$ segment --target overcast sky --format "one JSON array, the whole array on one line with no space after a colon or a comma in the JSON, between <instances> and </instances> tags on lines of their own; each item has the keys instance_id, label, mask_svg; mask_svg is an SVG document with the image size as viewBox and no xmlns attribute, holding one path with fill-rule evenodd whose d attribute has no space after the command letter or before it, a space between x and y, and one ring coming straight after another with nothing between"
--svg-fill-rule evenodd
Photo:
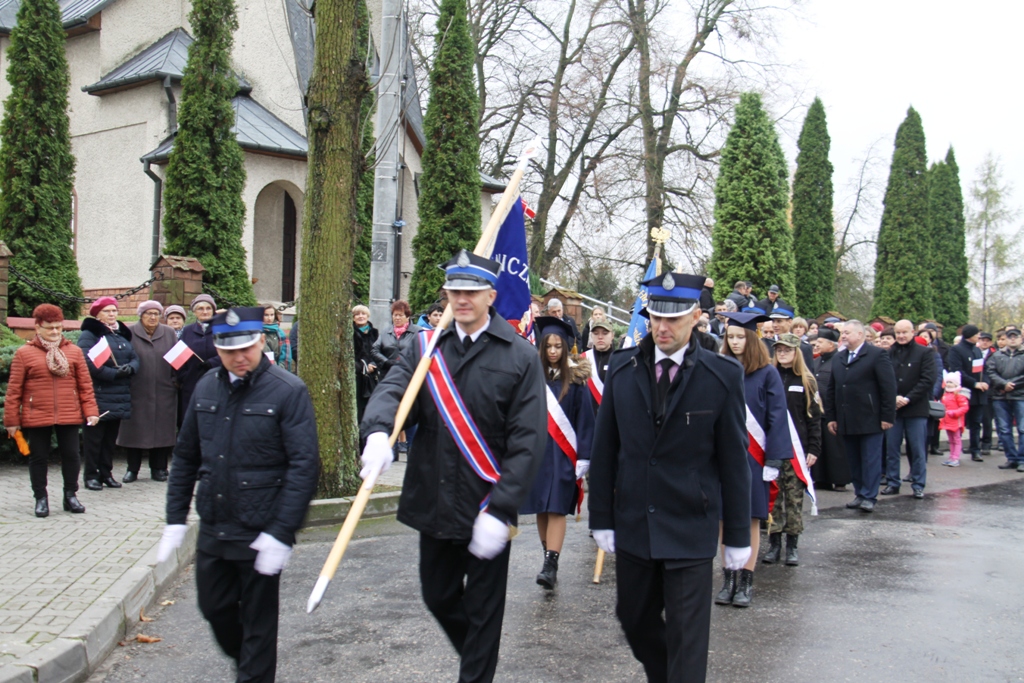
<instances>
[{"instance_id":1,"label":"overcast sky","mask_svg":"<svg viewBox=\"0 0 1024 683\"><path fill-rule=\"evenodd\" d=\"M876 149L884 162L879 170L885 183L895 134L910 104L922 115L930 163L944 157L949 144L954 146L965 196L986 153L992 152L1000 157L1006 180L1014 186L1013 206L1020 206L1024 191L1024 135L1020 134L1024 100L1019 69L1024 62L1020 29L1024 19L1024 4L1018 0L991 0L978 5L948 0L859 0L855 3L832 0L806 0L802 19L789 19L780 26L779 50L782 60L795 66L796 86L803 85L805 105L793 115L796 131L784 131L783 142L792 167L796 152L794 136L813 96L821 97L826 108L838 209L844 188L858 170L855 159L862 158L873 141L882 140Z\"/></svg>"}]
</instances>

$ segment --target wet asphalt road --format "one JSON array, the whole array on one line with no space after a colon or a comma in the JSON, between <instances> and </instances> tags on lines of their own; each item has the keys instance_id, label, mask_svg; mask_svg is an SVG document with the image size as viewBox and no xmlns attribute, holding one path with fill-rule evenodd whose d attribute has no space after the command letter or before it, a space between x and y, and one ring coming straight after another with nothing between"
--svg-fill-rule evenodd
<instances>
[{"instance_id":1,"label":"wet asphalt road","mask_svg":"<svg viewBox=\"0 0 1024 683\"><path fill-rule=\"evenodd\" d=\"M713 611L709 681L873 681L1024 681L1024 569L1024 482L1023 478L992 485L949 491L916 502L908 496L882 502L873 516L832 507L813 519L807 514L799 568L760 565L756 571L753 608L716 607ZM304 605L334 536L315 531L304 537L282 579L278 680L284 683L342 681L357 683L455 681L458 659L420 601L417 574L417 535L392 521L373 521L362 526L319 610L306 616ZM595 550L584 523L570 523L556 591L547 593L533 582L542 560L534 526L525 525L514 543L498 681L532 683L571 681L610 683L645 680L641 668L631 656L614 616L615 586L614 560L607 563L602 585L591 584ZM231 662L220 654L196 607L194 580L190 569L166 596L175 604L151 610L155 621L133 631L163 637L162 643L119 647L89 681L109 683L140 680L186 682L234 681Z\"/></svg>"}]
</instances>

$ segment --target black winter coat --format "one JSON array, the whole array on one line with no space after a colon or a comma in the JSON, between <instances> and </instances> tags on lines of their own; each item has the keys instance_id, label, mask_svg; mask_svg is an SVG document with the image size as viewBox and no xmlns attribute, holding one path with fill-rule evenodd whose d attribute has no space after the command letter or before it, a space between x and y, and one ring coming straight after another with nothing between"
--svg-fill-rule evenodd
<instances>
[{"instance_id":1,"label":"black winter coat","mask_svg":"<svg viewBox=\"0 0 1024 683\"><path fill-rule=\"evenodd\" d=\"M821 423L822 445L822 451L817 462L812 467L812 476L816 484L823 486L844 486L851 481L849 465L846 456L842 438L828 431L825 417L822 415ZM820 395L827 390L831 376L833 360L838 353L834 351L822 355L815 359L814 372L817 381Z\"/></svg>"},{"instance_id":2,"label":"black winter coat","mask_svg":"<svg viewBox=\"0 0 1024 683\"><path fill-rule=\"evenodd\" d=\"M648 335L638 346L614 352L606 378L605 390L598 414L591 456L589 512L591 529L615 529L617 549L644 559L709 559L718 551L720 518L724 527L723 542L732 547L750 546L751 490L743 367L735 360L703 349L693 337L670 391L663 421L659 427L654 415L654 342Z\"/></svg>"},{"instance_id":3,"label":"black winter coat","mask_svg":"<svg viewBox=\"0 0 1024 683\"><path fill-rule=\"evenodd\" d=\"M371 323L367 332L363 334L353 322L353 341L354 349L357 397L367 399L371 395L377 384L381 375L380 369L376 367L378 362L373 355L373 347L379 337L379 332ZM375 366L374 372L369 373L367 368L371 365Z\"/></svg>"},{"instance_id":4,"label":"black winter coat","mask_svg":"<svg viewBox=\"0 0 1024 683\"><path fill-rule=\"evenodd\" d=\"M174 450L166 503L167 524L185 524L196 483L196 509L201 519L201 532L216 540L250 543L263 531L284 544L293 544L317 485L319 469L319 454L316 422L307 388L299 378L263 359L238 388L232 388L227 370L221 368L208 372L197 384Z\"/></svg>"},{"instance_id":5,"label":"black winter coat","mask_svg":"<svg viewBox=\"0 0 1024 683\"><path fill-rule=\"evenodd\" d=\"M372 355L382 376L387 374L390 369L399 362L399 356L410 349L417 334L424 329L417 325L410 323L405 333L399 339L395 334L393 325L389 325L379 336L372 349Z\"/></svg>"},{"instance_id":6,"label":"black winter coat","mask_svg":"<svg viewBox=\"0 0 1024 683\"><path fill-rule=\"evenodd\" d=\"M986 379L992 386L992 400L1024 400L1024 350L1019 349L1015 351L1007 347L989 356L986 363ZM1006 393L1005 388L1008 382L1013 382L1015 389Z\"/></svg>"},{"instance_id":7,"label":"black winter coat","mask_svg":"<svg viewBox=\"0 0 1024 683\"><path fill-rule=\"evenodd\" d=\"M823 397L827 422L838 422L838 435L862 435L882 433L881 422L893 423L895 415L896 382L889 354L880 348L872 346L863 342L853 362L848 364L849 348L837 353L832 362L829 384Z\"/></svg>"},{"instance_id":8,"label":"black winter coat","mask_svg":"<svg viewBox=\"0 0 1024 683\"><path fill-rule=\"evenodd\" d=\"M191 397L199 380L211 369L222 366L220 358L214 345L212 333L208 329L204 330L203 323L197 322L184 328L179 339L185 343L196 355L190 358L177 372L177 380L179 387L179 407L178 412L179 420L183 420L191 401Z\"/></svg>"},{"instance_id":9,"label":"black winter coat","mask_svg":"<svg viewBox=\"0 0 1024 683\"><path fill-rule=\"evenodd\" d=\"M962 386L971 390L970 405L986 405L990 402L986 392L977 390L974 386L979 382L984 382L984 353L975 345L964 340L950 348L945 363L948 372L960 372Z\"/></svg>"},{"instance_id":10,"label":"black winter coat","mask_svg":"<svg viewBox=\"0 0 1024 683\"><path fill-rule=\"evenodd\" d=\"M94 317L88 317L83 320L81 326L82 331L77 344L82 349L92 379L95 397L101 414L109 412L100 419L104 421L131 419L131 376L116 377L119 366L129 365L133 368L132 374L139 372L139 360L131 342L132 334L125 324L118 321L118 333L114 333L111 329ZM105 335L112 352L111 358L102 366L97 368L87 354Z\"/></svg>"},{"instance_id":11,"label":"black winter coat","mask_svg":"<svg viewBox=\"0 0 1024 683\"><path fill-rule=\"evenodd\" d=\"M513 523L538 471L547 439L546 386L538 351L491 308L489 326L466 353L453 324L442 331L438 346L462 398L501 469L501 479L493 487L478 476L464 458L438 412L427 386L422 387L404 426L417 425L402 488L397 520L421 532L440 539L469 540L482 501L489 494L488 512L503 522ZM416 336L410 355L403 353L371 397L360 426L362 439L375 432L392 434L397 408L422 353Z\"/></svg>"},{"instance_id":12,"label":"black winter coat","mask_svg":"<svg viewBox=\"0 0 1024 683\"><path fill-rule=\"evenodd\" d=\"M896 395L906 397L910 402L905 406L897 410L897 417L906 418L927 418L929 414L929 402L937 374L936 353L930 347L922 346L913 341L905 345L896 343L889 350L896 380Z\"/></svg>"},{"instance_id":13,"label":"black winter coat","mask_svg":"<svg viewBox=\"0 0 1024 683\"><path fill-rule=\"evenodd\" d=\"M787 408L792 419L805 455L811 455L820 456L822 452L822 411L816 400L811 400L811 416L808 415L807 397L802 379L794 373L792 369L779 366L778 370L786 393Z\"/></svg>"}]
</instances>

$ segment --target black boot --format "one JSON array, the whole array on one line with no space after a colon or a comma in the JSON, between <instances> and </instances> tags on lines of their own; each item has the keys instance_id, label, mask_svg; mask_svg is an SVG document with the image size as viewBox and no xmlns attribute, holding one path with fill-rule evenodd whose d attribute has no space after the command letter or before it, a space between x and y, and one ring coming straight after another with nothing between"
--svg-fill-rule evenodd
<instances>
[{"instance_id":1,"label":"black boot","mask_svg":"<svg viewBox=\"0 0 1024 683\"><path fill-rule=\"evenodd\" d=\"M733 570L723 569L724 581L723 586L715 598L715 603L722 605L729 605L733 603L734 596L736 592L737 584L737 571Z\"/></svg>"},{"instance_id":2,"label":"black boot","mask_svg":"<svg viewBox=\"0 0 1024 683\"><path fill-rule=\"evenodd\" d=\"M774 564L779 562L781 551L781 532L768 534L770 543L767 551L761 561L766 564Z\"/></svg>"},{"instance_id":3,"label":"black boot","mask_svg":"<svg viewBox=\"0 0 1024 683\"><path fill-rule=\"evenodd\" d=\"M786 547L785 564L788 566L799 566L799 561L797 548L799 536L787 534L786 539Z\"/></svg>"},{"instance_id":4,"label":"black boot","mask_svg":"<svg viewBox=\"0 0 1024 683\"><path fill-rule=\"evenodd\" d=\"M736 591L732 602L733 606L740 607L749 607L752 600L752 593L754 572L743 568L739 573L739 577Z\"/></svg>"},{"instance_id":5,"label":"black boot","mask_svg":"<svg viewBox=\"0 0 1024 683\"><path fill-rule=\"evenodd\" d=\"M552 590L557 582L557 576L559 552L553 551L545 551L545 560L541 571L536 578L536 583L548 590Z\"/></svg>"},{"instance_id":6,"label":"black boot","mask_svg":"<svg viewBox=\"0 0 1024 683\"><path fill-rule=\"evenodd\" d=\"M164 482L168 481L169 476L167 470L153 470L151 473L151 480L159 482Z\"/></svg>"},{"instance_id":7,"label":"black boot","mask_svg":"<svg viewBox=\"0 0 1024 683\"><path fill-rule=\"evenodd\" d=\"M41 518L46 518L49 514L48 498L45 494L42 498L37 498L35 505L35 516Z\"/></svg>"},{"instance_id":8,"label":"black boot","mask_svg":"<svg viewBox=\"0 0 1024 683\"><path fill-rule=\"evenodd\" d=\"M79 501L76 496L74 491L65 491L63 501L63 510L74 513L85 513L85 508Z\"/></svg>"}]
</instances>

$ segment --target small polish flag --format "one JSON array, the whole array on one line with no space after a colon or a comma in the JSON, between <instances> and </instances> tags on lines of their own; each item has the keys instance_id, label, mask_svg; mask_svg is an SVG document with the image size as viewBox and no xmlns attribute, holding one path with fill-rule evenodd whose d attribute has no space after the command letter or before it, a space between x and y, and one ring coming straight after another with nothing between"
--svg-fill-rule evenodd
<instances>
[{"instance_id":1,"label":"small polish flag","mask_svg":"<svg viewBox=\"0 0 1024 683\"><path fill-rule=\"evenodd\" d=\"M162 357L176 370L180 369L191 357L195 355L193 351L187 345L184 341L179 341Z\"/></svg>"},{"instance_id":2,"label":"small polish flag","mask_svg":"<svg viewBox=\"0 0 1024 683\"><path fill-rule=\"evenodd\" d=\"M89 350L87 355L96 367L102 366L111 358L112 352L106 337L105 336Z\"/></svg>"},{"instance_id":3,"label":"small polish flag","mask_svg":"<svg viewBox=\"0 0 1024 683\"><path fill-rule=\"evenodd\" d=\"M272 364L276 364L276 363L273 352L268 351L264 354L270 362Z\"/></svg>"}]
</instances>

